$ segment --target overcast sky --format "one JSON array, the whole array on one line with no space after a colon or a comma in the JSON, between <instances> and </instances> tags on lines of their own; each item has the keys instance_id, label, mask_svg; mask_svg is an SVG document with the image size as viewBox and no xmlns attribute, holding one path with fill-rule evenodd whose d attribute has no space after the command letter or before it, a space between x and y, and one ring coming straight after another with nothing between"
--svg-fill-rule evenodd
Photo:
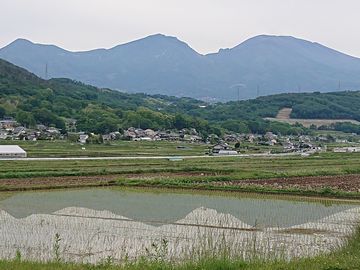
<instances>
[{"instance_id":1,"label":"overcast sky","mask_svg":"<svg viewBox=\"0 0 360 270\"><path fill-rule=\"evenodd\" d=\"M0 48L18 38L25 38L38 43L55 44L66 49L76 51L97 48L107 48L152 34L159 33L178 37L200 53L216 52L220 48L232 47L253 36L261 34L289 35L317 42L360 58L360 0L354 0L0 0Z\"/></svg>"}]
</instances>

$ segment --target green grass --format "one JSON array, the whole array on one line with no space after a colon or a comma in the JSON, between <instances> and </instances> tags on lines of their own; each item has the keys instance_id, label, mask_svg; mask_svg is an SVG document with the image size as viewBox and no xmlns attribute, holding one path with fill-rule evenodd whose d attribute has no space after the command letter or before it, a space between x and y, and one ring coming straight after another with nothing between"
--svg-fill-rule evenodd
<instances>
[{"instance_id":1,"label":"green grass","mask_svg":"<svg viewBox=\"0 0 360 270\"><path fill-rule=\"evenodd\" d=\"M179 142L157 141L113 141L102 144L87 144L83 145L65 140L43 141L45 140L33 141L21 141L1 140L0 144L15 144L20 146L27 151L29 157L75 157L86 156L90 157L115 156L176 156L203 155L208 152L211 145L200 143ZM241 153L266 153L264 152L278 153L283 151L283 147L281 145L269 146L246 142L242 142L239 149ZM327 143L329 150L335 147L348 146L358 146L358 143L345 144L339 143ZM179 146L186 146L182 149L177 147ZM229 144L234 146L234 142Z\"/></svg>"},{"instance_id":2,"label":"green grass","mask_svg":"<svg viewBox=\"0 0 360 270\"><path fill-rule=\"evenodd\" d=\"M193 144L180 142L154 141L149 142L145 141L112 141L108 143L100 144L88 144L82 145L78 143L74 143L67 141L58 140L52 141L12 141L2 140L0 144L17 144L27 151L29 157L65 157L88 156L94 157L101 156L154 156L181 155L203 155L207 152L209 145L194 143ZM178 149L177 146L188 146L184 149Z\"/></svg>"},{"instance_id":3,"label":"green grass","mask_svg":"<svg viewBox=\"0 0 360 270\"><path fill-rule=\"evenodd\" d=\"M274 192L303 195L326 195L342 197L360 197L358 192L351 193L338 190L330 190L323 187L316 190L284 190L268 189L256 187L214 187L211 183L248 179L261 179L281 177L285 178L303 176L360 174L360 153L324 153L307 157L294 156L273 158L267 157L245 158L231 157L186 159L175 162L164 159L132 160L94 160L26 161L21 160L17 161L0 161L0 189L11 188L11 184L3 185L1 179L24 179L33 177L76 176L95 176L118 175L117 184L124 186L145 186L191 188L216 189L274 193Z\"/></svg>"},{"instance_id":4,"label":"green grass","mask_svg":"<svg viewBox=\"0 0 360 270\"><path fill-rule=\"evenodd\" d=\"M164 159L132 160L89 160L29 161L0 161L0 178L14 178L18 177L68 175L91 175L143 173L172 172L213 172L219 175L225 175L230 179L262 178L275 177L330 175L337 175L353 173L360 173L360 153L326 153L305 158L297 156L289 157L265 158L267 157L248 158L230 157L187 159L175 162Z\"/></svg>"},{"instance_id":5,"label":"green grass","mask_svg":"<svg viewBox=\"0 0 360 270\"><path fill-rule=\"evenodd\" d=\"M312 258L304 258L293 260L289 262L278 260L265 261L254 259L250 261L243 261L242 259L230 258L226 255L217 257L204 257L198 261L168 262L159 260L155 261L146 258L142 258L135 262L125 262L121 265L114 265L111 261L96 265L79 264L55 262L41 263L23 261L19 258L12 261L0 260L0 269L25 270L104 270L194 270L356 270L360 269L360 229L358 229L354 237L350 239L347 245L343 248L330 254L317 256Z\"/></svg>"}]
</instances>

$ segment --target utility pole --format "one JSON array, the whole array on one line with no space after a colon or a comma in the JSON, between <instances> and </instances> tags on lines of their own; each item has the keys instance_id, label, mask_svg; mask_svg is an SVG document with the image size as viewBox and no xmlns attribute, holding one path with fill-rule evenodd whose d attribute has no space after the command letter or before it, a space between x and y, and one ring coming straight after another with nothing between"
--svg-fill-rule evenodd
<instances>
[{"instance_id":1,"label":"utility pole","mask_svg":"<svg viewBox=\"0 0 360 270\"><path fill-rule=\"evenodd\" d=\"M237 94L237 100L239 103L240 99L240 89L245 87L245 85L240 83L233 85L228 88L233 89L235 89L236 92L235 95Z\"/></svg>"},{"instance_id":2,"label":"utility pole","mask_svg":"<svg viewBox=\"0 0 360 270\"><path fill-rule=\"evenodd\" d=\"M260 88L258 84L257 86L257 97L261 96L260 95Z\"/></svg>"},{"instance_id":3,"label":"utility pole","mask_svg":"<svg viewBox=\"0 0 360 270\"><path fill-rule=\"evenodd\" d=\"M45 79L48 80L48 63L46 63L45 68Z\"/></svg>"}]
</instances>

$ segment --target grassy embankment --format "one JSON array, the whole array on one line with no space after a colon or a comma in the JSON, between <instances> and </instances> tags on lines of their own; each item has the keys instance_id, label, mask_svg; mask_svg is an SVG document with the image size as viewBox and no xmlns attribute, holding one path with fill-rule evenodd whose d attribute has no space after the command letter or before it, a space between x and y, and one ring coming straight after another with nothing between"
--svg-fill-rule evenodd
<instances>
[{"instance_id":1,"label":"grassy embankment","mask_svg":"<svg viewBox=\"0 0 360 270\"><path fill-rule=\"evenodd\" d=\"M349 241L347 246L342 249L331 254L318 256L311 258L304 258L295 260L288 262L279 260L277 261L263 261L255 259L248 261L243 261L242 259L230 258L226 255L217 257L205 257L198 261L187 261L175 264L159 260L152 260L144 258L136 262L126 262L121 266L114 265L110 260L99 265L91 265L64 263L60 262L40 263L22 261L20 257L12 261L0 261L0 269L25 270L61 270L65 269L70 270L161 270L159 269L168 270L231 270L355 270L360 269L360 228L353 238Z\"/></svg>"}]
</instances>

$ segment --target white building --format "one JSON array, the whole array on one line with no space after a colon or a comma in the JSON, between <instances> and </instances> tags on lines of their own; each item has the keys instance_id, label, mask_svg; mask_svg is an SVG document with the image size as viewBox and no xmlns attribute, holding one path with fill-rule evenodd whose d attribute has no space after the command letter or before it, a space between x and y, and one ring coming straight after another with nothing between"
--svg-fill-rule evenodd
<instances>
[{"instance_id":1,"label":"white building","mask_svg":"<svg viewBox=\"0 0 360 270\"><path fill-rule=\"evenodd\" d=\"M236 155L239 153L236 151L231 149L231 148L228 144L224 143L220 143L222 144L215 145L212 150L212 155Z\"/></svg>"},{"instance_id":2,"label":"white building","mask_svg":"<svg viewBox=\"0 0 360 270\"><path fill-rule=\"evenodd\" d=\"M89 137L87 134L80 134L79 137L79 141L81 144L85 144L87 140Z\"/></svg>"},{"instance_id":3,"label":"white building","mask_svg":"<svg viewBox=\"0 0 360 270\"><path fill-rule=\"evenodd\" d=\"M17 145L0 145L0 158L23 158L27 157L27 153L22 148Z\"/></svg>"},{"instance_id":4,"label":"white building","mask_svg":"<svg viewBox=\"0 0 360 270\"><path fill-rule=\"evenodd\" d=\"M342 148L334 148L333 151L339 153L344 153L348 152L346 153L360 152L360 147L344 147Z\"/></svg>"}]
</instances>

